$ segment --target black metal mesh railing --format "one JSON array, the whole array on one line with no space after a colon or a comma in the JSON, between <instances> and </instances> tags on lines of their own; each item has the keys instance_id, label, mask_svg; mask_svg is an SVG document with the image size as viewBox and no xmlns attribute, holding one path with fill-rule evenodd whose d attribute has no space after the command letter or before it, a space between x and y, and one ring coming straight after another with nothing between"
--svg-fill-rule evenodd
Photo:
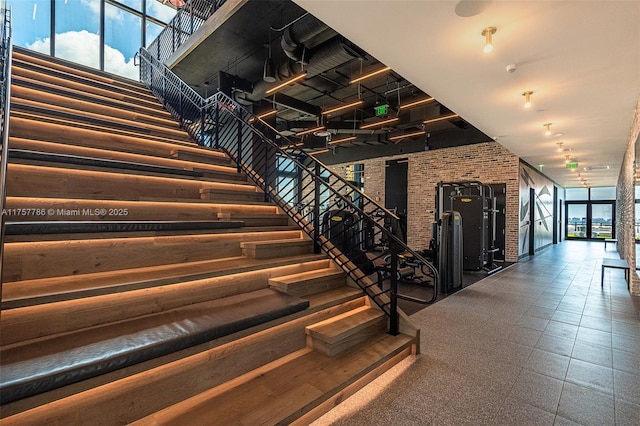
<instances>
[{"instance_id":1,"label":"black metal mesh railing","mask_svg":"<svg viewBox=\"0 0 640 426\"><path fill-rule=\"evenodd\" d=\"M6 177L8 166L9 113L10 103L12 46L11 37L11 9L0 9L3 21L0 30L0 94L0 121L2 140L2 148L0 160L0 209L3 213L0 220L0 302L1 304L3 262L5 227L5 215L4 215L6 200Z\"/></svg>"},{"instance_id":2,"label":"black metal mesh railing","mask_svg":"<svg viewBox=\"0 0 640 426\"><path fill-rule=\"evenodd\" d=\"M202 98L143 49L140 54L141 61L141 78L199 144L224 151L236 162L238 170L246 174L264 192L264 200L274 202L313 240L316 252L323 251L341 267L348 275L390 318L390 333L398 333L397 297L424 303L435 301L438 285L438 275L436 269L423 255L412 250L402 240L397 216L377 203L333 171L224 94L219 92L206 99ZM422 283L429 282L433 289L431 300L422 300L397 293L397 286L405 268L411 268L414 274L423 277Z\"/></svg>"},{"instance_id":3,"label":"black metal mesh railing","mask_svg":"<svg viewBox=\"0 0 640 426\"><path fill-rule=\"evenodd\" d=\"M157 59L163 62L168 58L216 11L227 0L187 0L184 6L178 10L174 17L161 32L158 36L148 47L148 51Z\"/></svg>"}]
</instances>

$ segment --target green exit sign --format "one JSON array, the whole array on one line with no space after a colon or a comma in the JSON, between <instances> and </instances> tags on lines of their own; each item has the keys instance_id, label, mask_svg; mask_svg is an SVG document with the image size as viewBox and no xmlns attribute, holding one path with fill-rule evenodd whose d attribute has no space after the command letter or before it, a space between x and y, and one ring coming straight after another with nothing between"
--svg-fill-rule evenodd
<instances>
[{"instance_id":1,"label":"green exit sign","mask_svg":"<svg viewBox=\"0 0 640 426\"><path fill-rule=\"evenodd\" d=\"M570 163L566 163L566 168L569 169L576 169L578 167L578 163L576 162L568 162Z\"/></svg>"},{"instance_id":2,"label":"green exit sign","mask_svg":"<svg viewBox=\"0 0 640 426\"><path fill-rule=\"evenodd\" d=\"M383 104L385 105L381 105L374 107L376 116L382 116L387 114L389 109L389 105L387 104Z\"/></svg>"}]
</instances>

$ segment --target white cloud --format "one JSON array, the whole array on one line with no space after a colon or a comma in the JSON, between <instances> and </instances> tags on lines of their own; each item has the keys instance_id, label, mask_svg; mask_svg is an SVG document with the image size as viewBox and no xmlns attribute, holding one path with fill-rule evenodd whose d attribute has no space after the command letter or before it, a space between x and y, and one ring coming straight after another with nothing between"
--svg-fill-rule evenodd
<instances>
[{"instance_id":1,"label":"white cloud","mask_svg":"<svg viewBox=\"0 0 640 426\"><path fill-rule=\"evenodd\" d=\"M107 18L120 21L124 19L124 13L121 9L105 4L105 14ZM81 0L82 4L90 8L93 13L98 17L100 16L100 0Z\"/></svg>"},{"instance_id":2,"label":"white cloud","mask_svg":"<svg viewBox=\"0 0 640 426\"><path fill-rule=\"evenodd\" d=\"M166 5L163 5L160 1L154 0L147 0L147 13L151 16L158 19L163 22L167 23L171 21L176 14L177 13L176 9Z\"/></svg>"},{"instance_id":3,"label":"white cloud","mask_svg":"<svg viewBox=\"0 0 640 426\"><path fill-rule=\"evenodd\" d=\"M84 30L81 31L71 31L60 34L56 34L56 45L55 43L56 56L78 63L99 69L99 50L100 40L98 35ZM106 71L114 73L137 80L139 77L139 69L135 67L133 58L127 60L124 56L122 52L108 45L105 45L105 65ZM50 38L36 40L34 43L26 45L26 48L49 54Z\"/></svg>"}]
</instances>

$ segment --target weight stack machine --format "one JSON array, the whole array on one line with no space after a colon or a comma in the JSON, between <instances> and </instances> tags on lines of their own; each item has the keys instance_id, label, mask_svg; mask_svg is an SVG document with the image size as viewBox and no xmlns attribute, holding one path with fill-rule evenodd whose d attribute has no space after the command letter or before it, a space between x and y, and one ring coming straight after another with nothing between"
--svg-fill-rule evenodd
<instances>
[{"instance_id":1,"label":"weight stack machine","mask_svg":"<svg viewBox=\"0 0 640 426\"><path fill-rule=\"evenodd\" d=\"M463 237L462 218L459 212L453 211L447 211L442 214L441 220L439 222L440 226L438 253L438 270L440 275L441 289L441 293L448 294L458 290L462 288L463 262Z\"/></svg>"}]
</instances>

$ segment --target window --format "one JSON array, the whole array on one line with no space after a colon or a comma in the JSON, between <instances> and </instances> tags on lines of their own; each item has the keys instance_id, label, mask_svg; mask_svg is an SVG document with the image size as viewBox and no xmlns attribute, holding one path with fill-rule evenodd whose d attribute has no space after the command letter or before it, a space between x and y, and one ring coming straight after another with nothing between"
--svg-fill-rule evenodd
<instances>
[{"instance_id":1,"label":"window","mask_svg":"<svg viewBox=\"0 0 640 426\"><path fill-rule=\"evenodd\" d=\"M584 200L588 200L588 189L586 188L568 188L565 190L565 194L566 200L570 201L577 200L581 201Z\"/></svg>"},{"instance_id":2,"label":"window","mask_svg":"<svg viewBox=\"0 0 640 426\"><path fill-rule=\"evenodd\" d=\"M590 188L590 200L616 200L616 187L601 187L599 188Z\"/></svg>"},{"instance_id":3,"label":"window","mask_svg":"<svg viewBox=\"0 0 640 426\"><path fill-rule=\"evenodd\" d=\"M15 45L58 57L134 79L138 79L138 70L134 67L133 58L144 41L148 45L157 37L164 27L163 23L170 22L177 10L158 0L70 0L7 0L7 7L12 7L12 37ZM56 8L52 26L52 4ZM104 25L104 34L100 34L102 25Z\"/></svg>"}]
</instances>

